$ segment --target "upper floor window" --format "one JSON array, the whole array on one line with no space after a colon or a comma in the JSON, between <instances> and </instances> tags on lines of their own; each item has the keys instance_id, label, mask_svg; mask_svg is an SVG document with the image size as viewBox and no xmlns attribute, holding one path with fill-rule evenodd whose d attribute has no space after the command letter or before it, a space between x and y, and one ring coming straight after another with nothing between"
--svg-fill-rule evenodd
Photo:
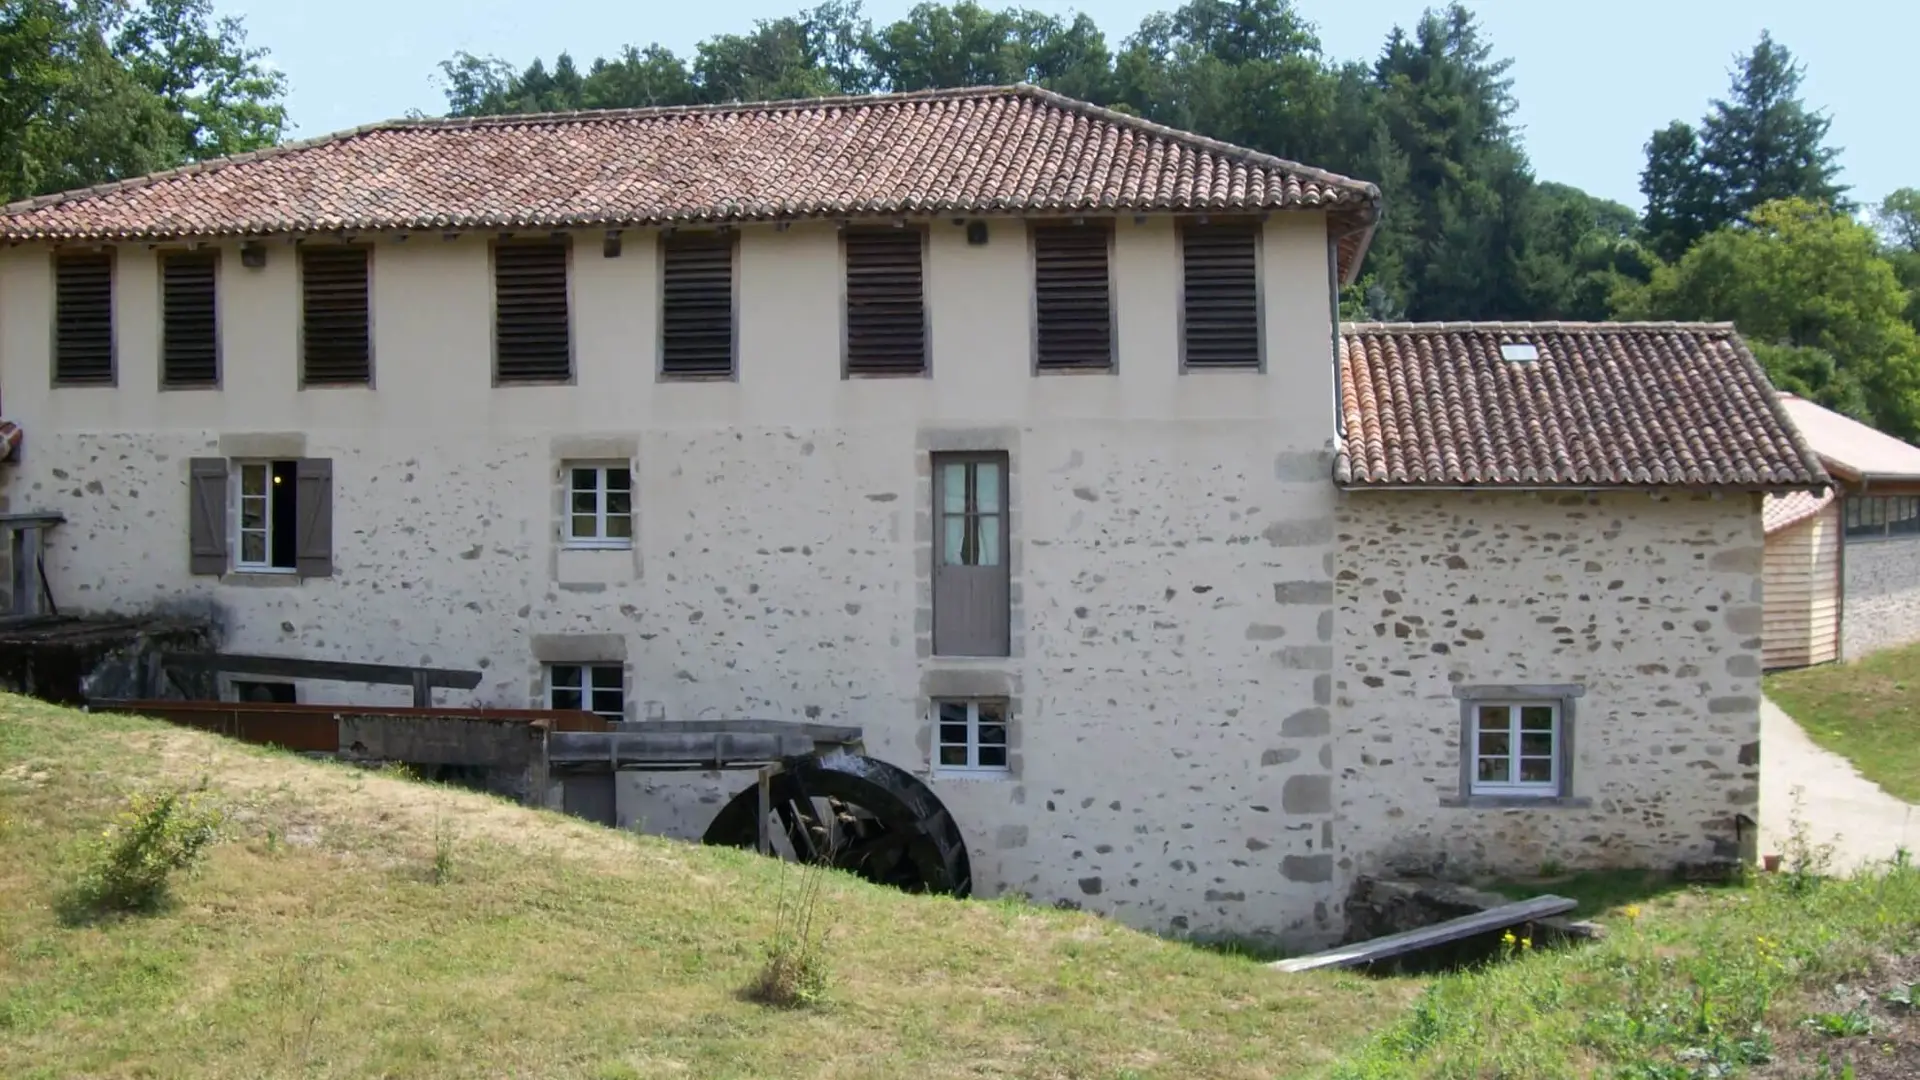
<instances>
[{"instance_id":1,"label":"upper floor window","mask_svg":"<svg viewBox=\"0 0 1920 1080\"><path fill-rule=\"evenodd\" d=\"M225 458L190 459L189 508L190 572L195 574L252 573L287 573L309 578L332 575L332 472L330 459L297 458L229 461Z\"/></svg>"},{"instance_id":2,"label":"upper floor window","mask_svg":"<svg viewBox=\"0 0 1920 1080\"><path fill-rule=\"evenodd\" d=\"M1188 222L1181 225L1183 284L1181 315L1182 365L1186 370L1259 369L1262 365L1260 311L1257 256L1259 225L1248 223L1203 224Z\"/></svg>"},{"instance_id":3,"label":"upper floor window","mask_svg":"<svg viewBox=\"0 0 1920 1080\"><path fill-rule=\"evenodd\" d=\"M679 232L662 237L661 375L666 378L729 378L735 374L736 332L734 312L735 236L732 232Z\"/></svg>"},{"instance_id":4,"label":"upper floor window","mask_svg":"<svg viewBox=\"0 0 1920 1080\"><path fill-rule=\"evenodd\" d=\"M1041 371L1110 369L1113 364L1113 321L1109 258L1111 231L1104 223L1083 225L1057 224L1033 226L1036 367Z\"/></svg>"},{"instance_id":5,"label":"upper floor window","mask_svg":"<svg viewBox=\"0 0 1920 1080\"><path fill-rule=\"evenodd\" d=\"M498 242L493 249L495 296L495 384L562 383L572 380L568 275L569 245L564 239Z\"/></svg>"},{"instance_id":6,"label":"upper floor window","mask_svg":"<svg viewBox=\"0 0 1920 1080\"><path fill-rule=\"evenodd\" d=\"M101 251L59 252L55 257L55 331L53 383L66 386L111 385L115 382L115 360L112 293L114 254L110 249Z\"/></svg>"},{"instance_id":7,"label":"upper floor window","mask_svg":"<svg viewBox=\"0 0 1920 1080\"><path fill-rule=\"evenodd\" d=\"M1007 554L1008 456L1003 453L934 453L934 554L932 574L933 610L932 647L935 654L955 656L1009 656L1010 647L1010 578Z\"/></svg>"},{"instance_id":8,"label":"upper floor window","mask_svg":"<svg viewBox=\"0 0 1920 1080\"><path fill-rule=\"evenodd\" d=\"M219 387L220 378L216 285L219 255L218 249L164 252L160 258L162 283L161 372L162 387L171 389Z\"/></svg>"},{"instance_id":9,"label":"upper floor window","mask_svg":"<svg viewBox=\"0 0 1920 1080\"><path fill-rule=\"evenodd\" d=\"M1848 540L1884 538L1920 534L1920 496L1850 496L1843 499L1845 515L1844 535Z\"/></svg>"},{"instance_id":10,"label":"upper floor window","mask_svg":"<svg viewBox=\"0 0 1920 1080\"><path fill-rule=\"evenodd\" d=\"M302 300L301 350L303 386L371 384L371 358L369 276L370 249L364 246L312 244L301 246L299 259Z\"/></svg>"},{"instance_id":11,"label":"upper floor window","mask_svg":"<svg viewBox=\"0 0 1920 1080\"><path fill-rule=\"evenodd\" d=\"M843 236L846 276L845 350L847 375L916 375L926 373L928 366L927 331L923 287L924 231L911 225L906 227L848 229Z\"/></svg>"},{"instance_id":12,"label":"upper floor window","mask_svg":"<svg viewBox=\"0 0 1920 1080\"><path fill-rule=\"evenodd\" d=\"M632 492L631 469L627 464L609 465L570 463L566 466L568 481L567 498L568 502L566 546L577 548L630 548L632 544Z\"/></svg>"}]
</instances>

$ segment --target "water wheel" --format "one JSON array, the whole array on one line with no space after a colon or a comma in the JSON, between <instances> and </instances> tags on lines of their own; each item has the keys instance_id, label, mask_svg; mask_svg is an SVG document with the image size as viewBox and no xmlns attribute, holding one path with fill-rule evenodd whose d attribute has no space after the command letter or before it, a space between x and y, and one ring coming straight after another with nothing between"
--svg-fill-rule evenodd
<instances>
[{"instance_id":1,"label":"water wheel","mask_svg":"<svg viewBox=\"0 0 1920 1080\"><path fill-rule=\"evenodd\" d=\"M824 862L872 881L909 891L967 896L970 891L970 865L963 838L947 811L930 789L912 774L881 761L860 755L839 753L784 759L782 771L771 778L767 827L777 855L801 861ZM707 844L755 849L762 835L758 783L738 793L716 816L702 838Z\"/></svg>"}]
</instances>

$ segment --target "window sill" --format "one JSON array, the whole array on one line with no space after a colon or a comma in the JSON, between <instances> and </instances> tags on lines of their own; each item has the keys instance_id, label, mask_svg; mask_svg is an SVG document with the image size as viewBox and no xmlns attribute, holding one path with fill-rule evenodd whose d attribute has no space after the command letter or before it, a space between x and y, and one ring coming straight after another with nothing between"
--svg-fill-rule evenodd
<instances>
[{"instance_id":1,"label":"window sill","mask_svg":"<svg viewBox=\"0 0 1920 1080\"><path fill-rule=\"evenodd\" d=\"M843 381L872 380L925 379L930 378L930 372L924 369L919 371L881 372L847 372L843 374Z\"/></svg>"},{"instance_id":2,"label":"window sill","mask_svg":"<svg viewBox=\"0 0 1920 1080\"><path fill-rule=\"evenodd\" d=\"M222 584L250 587L299 587L304 579L295 571L235 570L223 574L220 579Z\"/></svg>"},{"instance_id":3,"label":"window sill","mask_svg":"<svg viewBox=\"0 0 1920 1080\"><path fill-rule=\"evenodd\" d=\"M1117 374L1117 366L1111 363L1106 365L1065 365L1053 367L1036 366L1034 373L1035 377L1068 376L1111 376Z\"/></svg>"},{"instance_id":4,"label":"window sill","mask_svg":"<svg viewBox=\"0 0 1920 1080\"><path fill-rule=\"evenodd\" d=\"M571 551L598 552L629 552L633 549L630 541L617 542L567 541L562 543L562 550Z\"/></svg>"},{"instance_id":5,"label":"window sill","mask_svg":"<svg viewBox=\"0 0 1920 1080\"><path fill-rule=\"evenodd\" d=\"M1478 795L1442 797L1439 804L1444 808L1489 809L1587 809L1593 806L1592 798L1586 797L1511 795Z\"/></svg>"},{"instance_id":6,"label":"window sill","mask_svg":"<svg viewBox=\"0 0 1920 1080\"><path fill-rule=\"evenodd\" d=\"M932 779L940 780L983 781L1012 781L1014 777L1011 769L962 769L950 767L935 768L931 774Z\"/></svg>"}]
</instances>

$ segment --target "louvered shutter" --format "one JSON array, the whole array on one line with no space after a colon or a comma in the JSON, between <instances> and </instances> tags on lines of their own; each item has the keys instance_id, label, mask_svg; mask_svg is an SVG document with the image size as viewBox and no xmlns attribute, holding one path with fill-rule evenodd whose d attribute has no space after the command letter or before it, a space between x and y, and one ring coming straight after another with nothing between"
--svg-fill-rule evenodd
<instances>
[{"instance_id":1,"label":"louvered shutter","mask_svg":"<svg viewBox=\"0 0 1920 1080\"><path fill-rule=\"evenodd\" d=\"M300 253L303 307L302 338L304 385L350 385L370 383L369 248L354 246L302 246Z\"/></svg>"},{"instance_id":2,"label":"louvered shutter","mask_svg":"<svg viewBox=\"0 0 1920 1080\"><path fill-rule=\"evenodd\" d=\"M111 385L115 382L112 301L113 253L107 252L62 253L56 256L56 326L54 382L57 386Z\"/></svg>"},{"instance_id":3,"label":"louvered shutter","mask_svg":"<svg viewBox=\"0 0 1920 1080\"><path fill-rule=\"evenodd\" d=\"M1113 365L1109 262L1109 230L1102 226L1046 225L1033 228L1037 365L1041 370L1104 369Z\"/></svg>"},{"instance_id":4,"label":"louvered shutter","mask_svg":"<svg viewBox=\"0 0 1920 1080\"><path fill-rule=\"evenodd\" d=\"M733 297L734 236L730 233L677 234L663 238L662 283L662 375L669 377L727 377L733 375L735 335Z\"/></svg>"},{"instance_id":5,"label":"louvered shutter","mask_svg":"<svg viewBox=\"0 0 1920 1080\"><path fill-rule=\"evenodd\" d=\"M227 568L228 462L223 458L191 458L189 464L189 491L190 573L195 574L222 574Z\"/></svg>"},{"instance_id":6,"label":"louvered shutter","mask_svg":"<svg viewBox=\"0 0 1920 1080\"><path fill-rule=\"evenodd\" d=\"M296 463L295 517L296 521L295 551L297 573L302 577L323 577L332 575L332 475L330 459L299 459Z\"/></svg>"},{"instance_id":7,"label":"louvered shutter","mask_svg":"<svg viewBox=\"0 0 1920 1080\"><path fill-rule=\"evenodd\" d=\"M495 324L496 380L498 384L564 382L572 378L567 285L567 244L563 241L531 243L501 243L495 247Z\"/></svg>"},{"instance_id":8,"label":"louvered shutter","mask_svg":"<svg viewBox=\"0 0 1920 1080\"><path fill-rule=\"evenodd\" d=\"M914 227L878 230L850 230L845 234L847 311L846 316L847 373L851 374L918 374L927 371L926 329L923 287L922 232Z\"/></svg>"},{"instance_id":9,"label":"louvered shutter","mask_svg":"<svg viewBox=\"0 0 1920 1080\"><path fill-rule=\"evenodd\" d=\"M1184 225L1182 232L1184 281L1183 292L1183 356L1185 367L1200 369L1260 367L1260 331L1256 269L1257 226L1249 224Z\"/></svg>"},{"instance_id":10,"label":"louvered shutter","mask_svg":"<svg viewBox=\"0 0 1920 1080\"><path fill-rule=\"evenodd\" d=\"M168 253L162 256L163 302L162 384L170 388L208 388L219 386L216 285L218 252L213 250Z\"/></svg>"}]
</instances>

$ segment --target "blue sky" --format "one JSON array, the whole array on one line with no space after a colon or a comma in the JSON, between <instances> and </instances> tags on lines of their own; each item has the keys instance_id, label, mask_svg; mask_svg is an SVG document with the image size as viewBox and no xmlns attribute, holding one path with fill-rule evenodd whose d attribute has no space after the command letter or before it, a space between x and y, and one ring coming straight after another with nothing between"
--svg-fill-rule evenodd
<instances>
[{"instance_id":1,"label":"blue sky","mask_svg":"<svg viewBox=\"0 0 1920 1080\"><path fill-rule=\"evenodd\" d=\"M1805 99L1833 117L1832 135L1856 199L1876 201L1893 188L1920 185L1920 126L1913 117L1913 43L1920 39L1920 4L1909 0L1588 0L1483 0L1471 4L1500 54L1511 58L1523 136L1538 175L1637 206L1643 143L1654 129L1675 118L1697 121L1710 97L1724 94L1730 63L1768 28L1806 64ZM568 49L578 61L655 41L689 56L696 41L812 5L812 0L439 0L215 0L219 12L244 16L252 43L267 47L290 81L289 108L298 134L309 136L401 115L415 107L434 115L444 109L435 65L458 50L497 55L520 64ZM1298 0L1298 8L1317 25L1326 51L1336 58L1372 58L1391 25L1417 20L1423 0ZM1026 0L1013 6L1090 14L1115 46L1150 12L1176 6L1175 0ZM898 18L913 0L868 0L865 12L877 22Z\"/></svg>"}]
</instances>

